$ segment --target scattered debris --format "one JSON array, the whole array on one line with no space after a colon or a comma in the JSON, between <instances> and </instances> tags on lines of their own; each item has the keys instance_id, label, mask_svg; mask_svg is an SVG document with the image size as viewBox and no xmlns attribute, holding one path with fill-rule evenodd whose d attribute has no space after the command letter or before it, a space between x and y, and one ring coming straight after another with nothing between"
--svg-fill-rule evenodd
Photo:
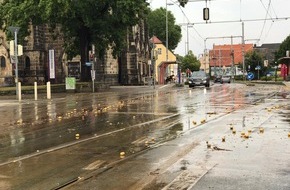
<instances>
[{"instance_id":1,"label":"scattered debris","mask_svg":"<svg viewBox=\"0 0 290 190\"><path fill-rule=\"evenodd\" d=\"M213 145L212 150L225 151L233 151L229 149L218 148L220 147L214 146Z\"/></svg>"}]
</instances>

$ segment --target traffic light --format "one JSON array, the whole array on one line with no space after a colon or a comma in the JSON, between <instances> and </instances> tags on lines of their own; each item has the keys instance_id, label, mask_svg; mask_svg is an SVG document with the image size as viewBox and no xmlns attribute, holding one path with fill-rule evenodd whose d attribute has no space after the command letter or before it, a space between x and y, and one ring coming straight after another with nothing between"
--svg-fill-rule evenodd
<instances>
[{"instance_id":1,"label":"traffic light","mask_svg":"<svg viewBox=\"0 0 290 190\"><path fill-rule=\"evenodd\" d=\"M203 11L203 20L208 21L209 19L209 8L204 8Z\"/></svg>"}]
</instances>

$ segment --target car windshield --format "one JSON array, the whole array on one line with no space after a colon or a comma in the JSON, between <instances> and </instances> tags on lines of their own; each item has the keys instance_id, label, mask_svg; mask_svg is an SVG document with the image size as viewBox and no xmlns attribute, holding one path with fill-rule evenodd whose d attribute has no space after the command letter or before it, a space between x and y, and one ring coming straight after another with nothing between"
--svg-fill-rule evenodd
<instances>
[{"instance_id":1,"label":"car windshield","mask_svg":"<svg viewBox=\"0 0 290 190\"><path fill-rule=\"evenodd\" d=\"M200 77L198 78L206 77L206 74L204 72L200 71L195 71L197 72L193 72L191 77Z\"/></svg>"}]
</instances>

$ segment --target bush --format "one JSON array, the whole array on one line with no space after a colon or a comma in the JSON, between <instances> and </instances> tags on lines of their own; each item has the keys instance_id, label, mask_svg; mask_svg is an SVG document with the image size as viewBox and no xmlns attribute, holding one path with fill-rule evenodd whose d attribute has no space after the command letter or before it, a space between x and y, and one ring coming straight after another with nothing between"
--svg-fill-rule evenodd
<instances>
[{"instance_id":1,"label":"bush","mask_svg":"<svg viewBox=\"0 0 290 190\"><path fill-rule=\"evenodd\" d=\"M234 80L243 80L243 75L236 75L235 77L234 75Z\"/></svg>"}]
</instances>

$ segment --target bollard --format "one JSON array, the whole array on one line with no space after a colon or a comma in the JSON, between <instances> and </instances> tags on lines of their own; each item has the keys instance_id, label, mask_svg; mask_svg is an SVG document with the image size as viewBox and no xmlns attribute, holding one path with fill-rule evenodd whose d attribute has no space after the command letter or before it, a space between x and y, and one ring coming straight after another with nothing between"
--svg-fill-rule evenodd
<instances>
[{"instance_id":1,"label":"bollard","mask_svg":"<svg viewBox=\"0 0 290 190\"><path fill-rule=\"evenodd\" d=\"M34 90L35 100L37 100L38 99L37 94L37 82L34 82Z\"/></svg>"},{"instance_id":2,"label":"bollard","mask_svg":"<svg viewBox=\"0 0 290 190\"><path fill-rule=\"evenodd\" d=\"M18 100L21 101L21 82L18 82L17 86L18 84Z\"/></svg>"},{"instance_id":3,"label":"bollard","mask_svg":"<svg viewBox=\"0 0 290 190\"><path fill-rule=\"evenodd\" d=\"M47 82L47 99L51 99L51 89L50 82Z\"/></svg>"}]
</instances>

